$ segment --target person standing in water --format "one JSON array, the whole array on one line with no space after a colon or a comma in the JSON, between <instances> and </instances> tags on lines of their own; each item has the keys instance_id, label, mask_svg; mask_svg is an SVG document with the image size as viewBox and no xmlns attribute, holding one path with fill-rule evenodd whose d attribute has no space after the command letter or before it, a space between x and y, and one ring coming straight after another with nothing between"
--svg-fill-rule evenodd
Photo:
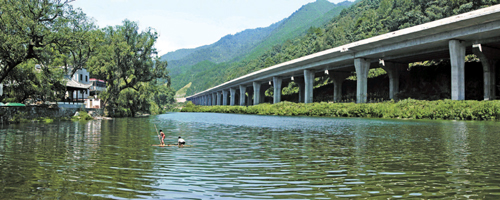
<instances>
[{"instance_id":1,"label":"person standing in water","mask_svg":"<svg viewBox=\"0 0 500 200\"><path fill-rule=\"evenodd\" d=\"M184 144L185 146L185 142L186 143L184 139L181 138L181 136L179 136L178 141L178 145L182 147Z\"/></svg>"},{"instance_id":2,"label":"person standing in water","mask_svg":"<svg viewBox=\"0 0 500 200\"><path fill-rule=\"evenodd\" d=\"M162 130L160 130L161 144L161 145L165 145L164 141L165 135Z\"/></svg>"}]
</instances>

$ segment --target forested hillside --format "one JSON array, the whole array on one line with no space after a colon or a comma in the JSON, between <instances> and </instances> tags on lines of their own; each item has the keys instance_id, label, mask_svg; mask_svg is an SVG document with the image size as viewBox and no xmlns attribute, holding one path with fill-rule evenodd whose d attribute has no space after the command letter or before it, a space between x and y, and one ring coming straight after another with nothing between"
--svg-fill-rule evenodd
<instances>
[{"instance_id":1,"label":"forested hillside","mask_svg":"<svg viewBox=\"0 0 500 200\"><path fill-rule=\"evenodd\" d=\"M190 82L194 82L190 75L198 73L202 70L219 70L212 67L218 68L216 64L225 62L229 63L252 59L256 58L277 44L281 44L285 41L302 35L312 26L320 27L335 16L339 14L342 9L347 7L353 3L348 1L338 4L334 4L326 0L317 0L316 2L310 3L303 6L295 12L289 17L271 25L265 28L250 29L233 35L228 35L222 38L216 43L192 49L183 49L165 54L161 59L168 61L170 72L172 79L172 86L177 89L181 88Z\"/></svg>"},{"instance_id":2,"label":"forested hillside","mask_svg":"<svg viewBox=\"0 0 500 200\"><path fill-rule=\"evenodd\" d=\"M363 0L357 2L349 8L343 10L340 15L334 18L328 23L320 28L310 28L306 35L292 40L288 40L281 45L277 45L257 58L252 60L233 63L222 63L209 69L202 70L200 73L195 73L191 74L192 80L196 80L186 94L190 95L254 71L307 55L331 48L378 35L424 23L496 4L498 4L498 0L476 0L472 1L462 0L445 1L425 0Z\"/></svg>"}]
</instances>

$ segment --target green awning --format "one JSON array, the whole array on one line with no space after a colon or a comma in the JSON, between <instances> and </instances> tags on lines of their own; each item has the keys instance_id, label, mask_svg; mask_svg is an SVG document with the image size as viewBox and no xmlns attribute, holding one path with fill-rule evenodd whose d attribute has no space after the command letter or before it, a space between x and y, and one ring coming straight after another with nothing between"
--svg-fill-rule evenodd
<instances>
[{"instance_id":1,"label":"green awning","mask_svg":"<svg viewBox=\"0 0 500 200\"><path fill-rule=\"evenodd\" d=\"M0 102L0 106L5 106L5 104Z\"/></svg>"},{"instance_id":2,"label":"green awning","mask_svg":"<svg viewBox=\"0 0 500 200\"><path fill-rule=\"evenodd\" d=\"M5 106L25 106L25 104L19 103L9 103L5 104Z\"/></svg>"}]
</instances>

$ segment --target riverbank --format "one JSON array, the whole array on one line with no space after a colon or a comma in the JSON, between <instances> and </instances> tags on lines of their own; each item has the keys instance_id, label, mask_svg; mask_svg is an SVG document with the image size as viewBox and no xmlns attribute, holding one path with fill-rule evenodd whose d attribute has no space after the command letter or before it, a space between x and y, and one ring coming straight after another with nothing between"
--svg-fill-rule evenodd
<instances>
[{"instance_id":1,"label":"riverbank","mask_svg":"<svg viewBox=\"0 0 500 200\"><path fill-rule=\"evenodd\" d=\"M301 103L283 102L276 104L261 104L254 106L198 106L188 102L181 112L204 112L227 113L269 115L292 116L313 116L336 117L356 117L379 118L404 119L430 119L453 120L493 120L500 119L500 101L480 101L470 100L462 101L442 100L430 101L422 100L407 99L396 102L391 101L376 103L357 104L355 103L325 103L327 102L305 104Z\"/></svg>"}]
</instances>

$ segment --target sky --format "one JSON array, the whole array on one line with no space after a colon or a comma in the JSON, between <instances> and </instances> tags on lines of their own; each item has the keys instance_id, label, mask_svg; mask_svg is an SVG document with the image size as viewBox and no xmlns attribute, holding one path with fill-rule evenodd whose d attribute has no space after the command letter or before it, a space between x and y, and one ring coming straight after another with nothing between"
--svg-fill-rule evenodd
<instances>
[{"instance_id":1,"label":"sky","mask_svg":"<svg viewBox=\"0 0 500 200\"><path fill-rule=\"evenodd\" d=\"M158 32L159 36L155 46L159 52L159 56L175 50L186 48L193 48L214 43L227 34L234 34L243 30L261 27L266 27L289 16L303 5L316 0L77 0L71 3L74 8L81 8L87 16L93 18L98 26L101 28L108 26L121 25L124 19L126 19L137 22L141 30L146 30L149 26ZM344 0L329 0L330 2L337 3Z\"/></svg>"}]
</instances>

